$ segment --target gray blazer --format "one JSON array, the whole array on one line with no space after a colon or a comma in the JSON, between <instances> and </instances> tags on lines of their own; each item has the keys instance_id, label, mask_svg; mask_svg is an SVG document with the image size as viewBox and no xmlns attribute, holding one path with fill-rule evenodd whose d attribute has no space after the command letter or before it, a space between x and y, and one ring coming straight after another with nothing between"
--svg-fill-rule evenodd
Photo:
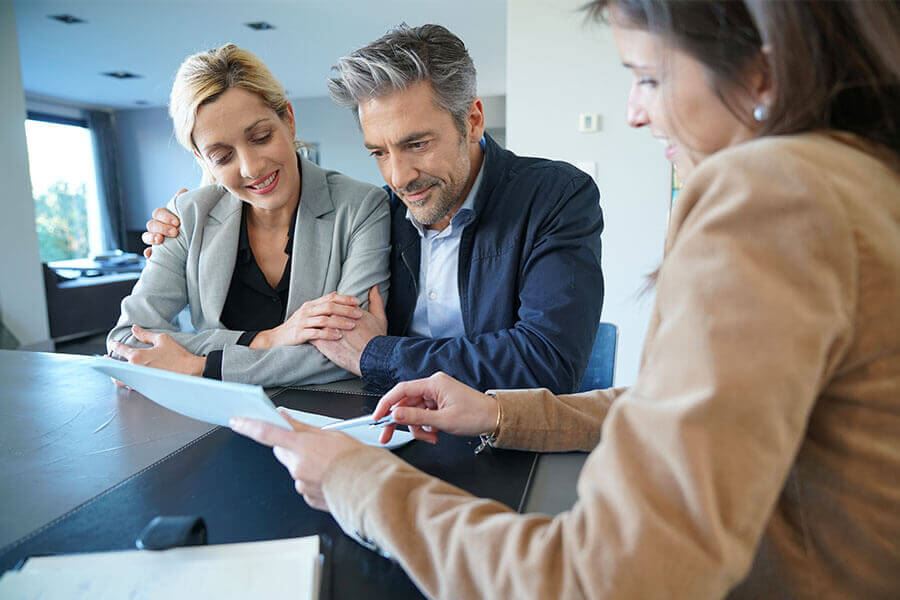
<instances>
[{"instance_id":1,"label":"gray blazer","mask_svg":"<svg viewBox=\"0 0 900 600\"><path fill-rule=\"evenodd\" d=\"M205 186L180 196L168 205L181 219L180 235L156 247L133 291L122 303L121 316L106 342L119 341L136 347L145 346L132 337L130 328L134 323L153 331L166 332L193 354L203 355L214 350L223 350L222 375L224 380L269 386L325 383L353 376L328 360L312 344L257 350L235 344L242 332L225 329L219 320L229 289L237 254L243 202L219 186ZM356 296L366 303L368 289L377 283L385 294L389 281L390 223L387 195L382 189L321 168L301 158L302 189L294 236L287 315L291 314L304 303L333 291ZM178 332L172 322L187 304L196 332Z\"/></svg>"}]
</instances>

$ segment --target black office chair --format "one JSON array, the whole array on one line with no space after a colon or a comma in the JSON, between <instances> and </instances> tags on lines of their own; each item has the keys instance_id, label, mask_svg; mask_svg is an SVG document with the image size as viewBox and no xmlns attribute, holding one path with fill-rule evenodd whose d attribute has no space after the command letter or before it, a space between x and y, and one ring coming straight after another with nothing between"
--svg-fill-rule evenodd
<instances>
[{"instance_id":1,"label":"black office chair","mask_svg":"<svg viewBox=\"0 0 900 600\"><path fill-rule=\"evenodd\" d=\"M612 323L600 322L596 337L591 352L588 365L578 390L580 392L596 389L605 389L613 386L615 369L618 333L618 327Z\"/></svg>"}]
</instances>

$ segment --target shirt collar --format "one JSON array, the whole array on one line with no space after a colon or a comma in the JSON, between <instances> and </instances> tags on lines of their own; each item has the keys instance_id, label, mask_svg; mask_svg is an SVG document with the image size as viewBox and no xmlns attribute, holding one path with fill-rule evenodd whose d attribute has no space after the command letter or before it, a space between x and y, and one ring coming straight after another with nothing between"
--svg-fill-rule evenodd
<instances>
[{"instance_id":1,"label":"shirt collar","mask_svg":"<svg viewBox=\"0 0 900 600\"><path fill-rule=\"evenodd\" d=\"M470 222L474 213L475 200L481 185L485 168L486 156L482 160L482 164L474 182L465 200L460 208L451 220L451 227L458 227L466 225ZM427 229L416 220L407 207L406 214L406 218L414 227L421 237L425 237Z\"/></svg>"}]
</instances>

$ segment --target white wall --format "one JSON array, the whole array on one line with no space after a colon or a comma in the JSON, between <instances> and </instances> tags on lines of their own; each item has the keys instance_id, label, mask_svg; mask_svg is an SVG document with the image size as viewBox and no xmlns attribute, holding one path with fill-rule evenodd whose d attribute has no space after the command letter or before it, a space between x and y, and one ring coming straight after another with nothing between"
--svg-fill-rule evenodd
<instances>
[{"instance_id":1,"label":"white wall","mask_svg":"<svg viewBox=\"0 0 900 600\"><path fill-rule=\"evenodd\" d=\"M26 116L25 101L21 77L15 19L11 2L1 1L0 6L0 79L3 83L0 87L0 178L3 182L3 217L0 222L0 312L6 325L24 346L50 350L46 302L34 217L34 210L28 166L27 151L24 123Z\"/></svg>"},{"instance_id":2,"label":"white wall","mask_svg":"<svg viewBox=\"0 0 900 600\"><path fill-rule=\"evenodd\" d=\"M164 107L117 111L115 115L119 147L121 183L125 205L126 229L142 230L153 208L164 205L179 187L195 187L200 181L200 170L189 153L179 146L172 133L172 125ZM298 126L297 135L300 140L319 143L320 163L323 167L339 171L357 179L383 186L383 181L373 160L363 146L361 133L351 112L334 104L328 97L297 99L293 100ZM502 96L484 97L486 120L489 127L503 127L505 122L505 100Z\"/></svg>"},{"instance_id":3,"label":"white wall","mask_svg":"<svg viewBox=\"0 0 900 600\"><path fill-rule=\"evenodd\" d=\"M633 131L623 122L630 75L621 65L607 27L587 24L577 9L584 0L516 0L508 3L507 138L509 148L520 154L544 156L571 162L594 161L605 221L603 237L603 265L606 289L602 319L619 325L620 331L616 385L630 385L636 378L640 352L652 304L652 293L638 298L647 274L655 269L661 259L669 203L670 169L664 158L662 146L653 141L648 131ZM577 116L583 112L601 113L603 122L600 133L586 134L577 132Z\"/></svg>"}]
</instances>

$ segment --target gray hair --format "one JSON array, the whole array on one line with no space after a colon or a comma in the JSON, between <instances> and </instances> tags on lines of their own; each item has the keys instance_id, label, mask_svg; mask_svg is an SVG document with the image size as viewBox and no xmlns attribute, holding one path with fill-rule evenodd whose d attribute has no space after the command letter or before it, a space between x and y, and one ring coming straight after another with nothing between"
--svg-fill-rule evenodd
<instances>
[{"instance_id":1,"label":"gray hair","mask_svg":"<svg viewBox=\"0 0 900 600\"><path fill-rule=\"evenodd\" d=\"M340 59L331 69L338 74L328 81L330 95L337 104L351 109L358 118L358 107L361 102L402 90L420 81L430 81L437 105L449 112L461 134L465 137L467 116L471 105L477 94L476 70L463 41L444 27L433 24L411 27L403 23L387 32L384 36Z\"/></svg>"}]
</instances>

